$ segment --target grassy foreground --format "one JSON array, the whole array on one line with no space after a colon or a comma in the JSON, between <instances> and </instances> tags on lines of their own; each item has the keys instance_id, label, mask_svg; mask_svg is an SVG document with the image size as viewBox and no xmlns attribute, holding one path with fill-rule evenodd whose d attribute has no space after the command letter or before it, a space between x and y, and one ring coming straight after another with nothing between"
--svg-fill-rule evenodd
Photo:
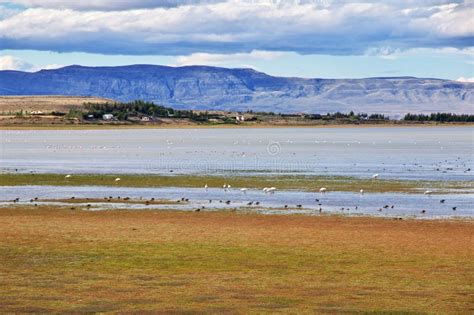
<instances>
[{"instance_id":1,"label":"grassy foreground","mask_svg":"<svg viewBox=\"0 0 474 315\"><path fill-rule=\"evenodd\" d=\"M196 213L137 211L111 211L97 212L75 211L49 207L21 207L0 208L0 313L45 312L143 312L206 312L273 313L278 312L311 313L404 312L469 314L474 310L474 279L473 222L449 221L398 221L370 218L241 215L227 212L213 213Z\"/></svg>"},{"instance_id":2,"label":"grassy foreground","mask_svg":"<svg viewBox=\"0 0 474 315\"><path fill-rule=\"evenodd\" d=\"M210 187L220 188L224 183L229 184L236 188L244 187L248 188L261 189L265 187L276 187L280 189L295 189L303 191L319 191L320 187L325 187L330 191L348 191L357 192L362 189L367 192L392 192L423 193L425 189L439 189L443 190L460 189L474 189L474 183L466 181L462 182L450 181L427 181L368 179L363 179L348 177L294 175L230 176L184 175L174 175L170 176L158 175L114 175L110 174L98 175L87 174L73 175L69 178L59 174L17 174L5 173L0 175L0 186L31 185L82 186L88 185L103 186L134 187L202 187L206 184ZM118 183L114 181L117 177L121 179Z\"/></svg>"}]
</instances>

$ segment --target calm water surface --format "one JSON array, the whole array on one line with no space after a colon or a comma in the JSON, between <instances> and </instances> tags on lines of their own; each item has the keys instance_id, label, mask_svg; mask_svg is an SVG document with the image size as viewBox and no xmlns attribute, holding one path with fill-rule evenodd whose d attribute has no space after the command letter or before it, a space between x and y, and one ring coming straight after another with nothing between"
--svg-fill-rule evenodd
<instances>
[{"instance_id":1,"label":"calm water surface","mask_svg":"<svg viewBox=\"0 0 474 315\"><path fill-rule=\"evenodd\" d=\"M287 173L330 175L345 175L366 178L377 172L382 178L450 180L474 180L474 127L389 128L338 128L198 129L84 130L0 131L0 170L10 172L100 173L186 174L193 173L218 174L233 172L237 174L258 173L270 174Z\"/></svg>"}]
</instances>

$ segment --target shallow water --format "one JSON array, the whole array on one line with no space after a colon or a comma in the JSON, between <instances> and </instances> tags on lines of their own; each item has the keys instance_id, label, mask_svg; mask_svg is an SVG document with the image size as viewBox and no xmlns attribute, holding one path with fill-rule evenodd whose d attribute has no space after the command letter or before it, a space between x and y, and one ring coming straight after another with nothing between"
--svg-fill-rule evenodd
<instances>
[{"instance_id":1,"label":"shallow water","mask_svg":"<svg viewBox=\"0 0 474 315\"><path fill-rule=\"evenodd\" d=\"M166 173L183 174L196 173L215 174L233 172L240 175L248 173L290 173L355 176L366 178L377 172L383 178L447 180L474 180L474 127L439 127L421 128L398 127L394 128L384 127L380 128L304 128L240 129L162 129L82 130L0 131L0 170L9 172L100 173Z\"/></svg>"},{"instance_id":2,"label":"shallow water","mask_svg":"<svg viewBox=\"0 0 474 315\"><path fill-rule=\"evenodd\" d=\"M319 214L319 208L323 208L323 213L340 213L348 215L394 216L422 218L450 218L455 217L474 218L474 194L456 194L434 195L429 196L417 194L389 193L367 193L363 195L350 192L330 192L325 194L296 191L278 191L274 194L265 194L261 191L253 190L244 193L236 189L226 192L221 189L215 188L210 189L169 187L165 188L140 188L89 186L7 186L2 188L0 195L1 205L10 205L13 199L20 198L21 203L31 204L29 200L36 197L43 199L64 199L73 197L78 198L130 197L134 199L145 198L177 200L183 198L190 198L189 204L163 205L156 205L100 203L94 205L90 210L98 210L123 208L132 209L152 209L163 210L170 209L191 211L204 206L204 211L219 209L237 209L260 213L271 213L290 214L299 213L311 215ZM250 201L260 201L260 206L247 206ZM426 214L420 214L421 210L426 210ZM232 202L228 205L224 202L228 200ZM284 210L284 205L288 205L288 210ZM457 207L456 211L452 211L452 207ZM300 203L302 208L295 207ZM389 205L388 210L382 207ZM439 201L445 199L444 204Z\"/></svg>"}]
</instances>

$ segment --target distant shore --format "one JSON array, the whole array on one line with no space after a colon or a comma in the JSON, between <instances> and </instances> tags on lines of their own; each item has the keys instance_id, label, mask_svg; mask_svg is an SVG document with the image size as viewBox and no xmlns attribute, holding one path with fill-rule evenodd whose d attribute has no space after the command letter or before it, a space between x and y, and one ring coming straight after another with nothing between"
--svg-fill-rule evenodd
<instances>
[{"instance_id":1,"label":"distant shore","mask_svg":"<svg viewBox=\"0 0 474 315\"><path fill-rule=\"evenodd\" d=\"M441 127L474 127L474 123L462 123L458 122L448 123L414 123L394 122L357 124L353 123L343 123L307 124L281 124L259 123L223 124L209 124L187 123L167 123L159 124L155 123L147 124L117 124L113 123L97 124L73 123L69 124L36 124L32 123L2 124L0 118L0 130L92 130L125 129L224 129L267 128L369 128L416 127L420 128Z\"/></svg>"}]
</instances>

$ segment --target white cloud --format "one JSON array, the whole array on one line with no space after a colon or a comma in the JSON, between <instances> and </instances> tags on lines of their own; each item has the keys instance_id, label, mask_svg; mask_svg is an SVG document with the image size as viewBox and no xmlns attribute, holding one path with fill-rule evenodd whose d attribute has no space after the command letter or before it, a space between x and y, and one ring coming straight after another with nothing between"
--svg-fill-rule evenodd
<instances>
[{"instance_id":1,"label":"white cloud","mask_svg":"<svg viewBox=\"0 0 474 315\"><path fill-rule=\"evenodd\" d=\"M463 82L474 83L474 77L467 78L465 77L460 77L455 81Z\"/></svg>"},{"instance_id":2,"label":"white cloud","mask_svg":"<svg viewBox=\"0 0 474 315\"><path fill-rule=\"evenodd\" d=\"M12 70L21 71L34 72L42 70L51 69L55 69L60 68L66 66L59 64L37 65L33 65L26 61L22 59L15 56L7 55L0 55L0 70Z\"/></svg>"},{"instance_id":3,"label":"white cloud","mask_svg":"<svg viewBox=\"0 0 474 315\"><path fill-rule=\"evenodd\" d=\"M8 2L30 7L36 7L60 9L91 10L123 10L141 8L172 7L182 5L217 2L212 0L207 1L187 0L76 0L78 1L70 0L11 0Z\"/></svg>"},{"instance_id":4,"label":"white cloud","mask_svg":"<svg viewBox=\"0 0 474 315\"><path fill-rule=\"evenodd\" d=\"M66 65L58 64L46 64L48 65L38 66L33 66L29 69L26 71L32 72L36 72L42 70L49 70L61 68L65 66Z\"/></svg>"},{"instance_id":5,"label":"white cloud","mask_svg":"<svg viewBox=\"0 0 474 315\"><path fill-rule=\"evenodd\" d=\"M303 0L287 1L270 0L266 1L243 0L211 1L134 1L129 0L113 1L18 0L14 2L32 7L0 21L0 39L5 49L35 49L61 51L78 51L111 54L136 54L187 55L197 52L216 54L229 54L253 51L293 51L303 54L361 55L371 50L380 50L385 59L397 52L415 48L434 48L453 47L459 49L471 47L474 39L474 2L453 0L449 4L447 0L377 1L360 2Z\"/></svg>"},{"instance_id":6,"label":"white cloud","mask_svg":"<svg viewBox=\"0 0 474 315\"><path fill-rule=\"evenodd\" d=\"M4 56L0 56L0 70L16 70L23 71L27 70L31 68L31 64L30 64L23 60L14 56L6 55Z\"/></svg>"},{"instance_id":7,"label":"white cloud","mask_svg":"<svg viewBox=\"0 0 474 315\"><path fill-rule=\"evenodd\" d=\"M255 68L255 67L247 63L254 61L263 60L272 60L280 57L286 53L280 52L262 51L254 50L249 53L220 54L198 53L194 53L190 55L184 56L177 56L175 65L179 66L192 65L202 65L219 66L232 64L237 65L244 67L248 67Z\"/></svg>"}]
</instances>

